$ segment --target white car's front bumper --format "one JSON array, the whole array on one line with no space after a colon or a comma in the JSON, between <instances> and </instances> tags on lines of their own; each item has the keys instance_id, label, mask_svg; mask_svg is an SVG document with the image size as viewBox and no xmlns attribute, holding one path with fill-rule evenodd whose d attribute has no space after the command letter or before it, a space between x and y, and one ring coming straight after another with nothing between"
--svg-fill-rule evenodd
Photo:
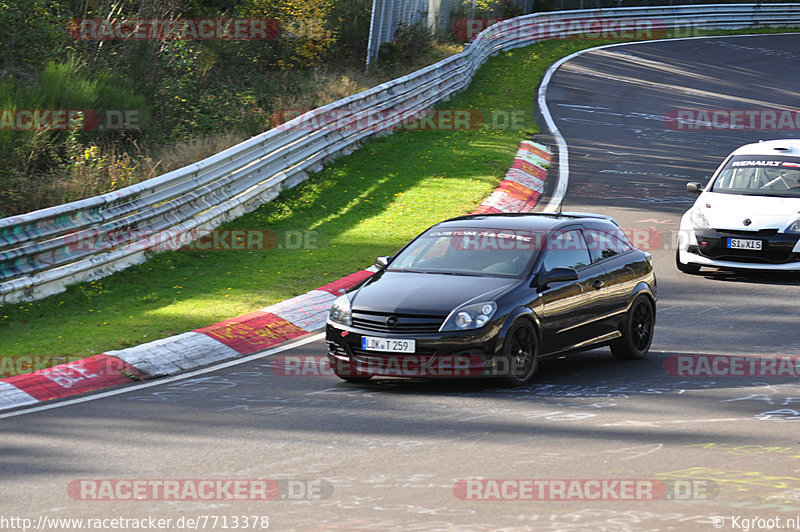
<instances>
[{"instance_id":1,"label":"white car's front bumper","mask_svg":"<svg viewBox=\"0 0 800 532\"><path fill-rule=\"evenodd\" d=\"M678 260L684 264L728 269L770 271L800 271L800 261L780 263L735 261L709 258L698 253L690 252L690 248L697 249L698 243L696 235L687 212L681 220L680 230L677 243L678 247ZM793 247L792 253L800 253L800 239Z\"/></svg>"},{"instance_id":2,"label":"white car's front bumper","mask_svg":"<svg viewBox=\"0 0 800 532\"><path fill-rule=\"evenodd\" d=\"M781 263L777 264L767 263L743 262L738 262L708 258L688 251L679 249L680 261L684 264L690 264L727 269L770 271L800 271L800 262Z\"/></svg>"}]
</instances>

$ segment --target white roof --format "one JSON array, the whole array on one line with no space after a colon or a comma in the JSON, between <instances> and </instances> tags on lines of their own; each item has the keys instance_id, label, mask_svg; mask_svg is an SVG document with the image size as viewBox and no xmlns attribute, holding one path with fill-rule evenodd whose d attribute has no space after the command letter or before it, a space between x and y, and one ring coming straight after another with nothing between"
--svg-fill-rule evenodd
<instances>
[{"instance_id":1,"label":"white roof","mask_svg":"<svg viewBox=\"0 0 800 532\"><path fill-rule=\"evenodd\" d=\"M778 155L796 156L800 157L800 139L780 139L774 140L762 141L742 146L734 151L732 155L765 155L769 156Z\"/></svg>"}]
</instances>

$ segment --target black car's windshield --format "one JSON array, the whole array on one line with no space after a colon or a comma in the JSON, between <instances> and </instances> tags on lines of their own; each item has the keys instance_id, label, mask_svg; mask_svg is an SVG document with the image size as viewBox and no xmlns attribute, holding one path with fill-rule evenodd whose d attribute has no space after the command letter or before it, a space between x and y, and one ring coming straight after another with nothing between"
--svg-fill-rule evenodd
<instances>
[{"instance_id":1,"label":"black car's windshield","mask_svg":"<svg viewBox=\"0 0 800 532\"><path fill-rule=\"evenodd\" d=\"M519 277L525 272L540 247L544 234L530 231L478 229L464 229L450 230L434 228L418 238L400 253L392 262L388 270L393 271L408 271L422 273L438 273L468 275Z\"/></svg>"},{"instance_id":2,"label":"black car's windshield","mask_svg":"<svg viewBox=\"0 0 800 532\"><path fill-rule=\"evenodd\" d=\"M725 193L736 194L790 197L800 197L800 159L793 157L759 156L744 156L740 155L731 158L719 174L712 186L711 191Z\"/></svg>"}]
</instances>

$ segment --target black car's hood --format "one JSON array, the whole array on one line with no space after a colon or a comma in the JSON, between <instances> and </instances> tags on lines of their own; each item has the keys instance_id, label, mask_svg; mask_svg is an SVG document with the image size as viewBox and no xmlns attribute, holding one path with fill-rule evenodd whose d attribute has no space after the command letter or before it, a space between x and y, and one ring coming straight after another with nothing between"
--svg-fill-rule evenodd
<instances>
[{"instance_id":1,"label":"black car's hood","mask_svg":"<svg viewBox=\"0 0 800 532\"><path fill-rule=\"evenodd\" d=\"M475 302L491 300L501 292L519 282L519 279L507 278L383 271L376 274L365 283L356 293L351 302L353 309L392 313L444 315L449 314L452 310L466 302L478 298Z\"/></svg>"}]
</instances>

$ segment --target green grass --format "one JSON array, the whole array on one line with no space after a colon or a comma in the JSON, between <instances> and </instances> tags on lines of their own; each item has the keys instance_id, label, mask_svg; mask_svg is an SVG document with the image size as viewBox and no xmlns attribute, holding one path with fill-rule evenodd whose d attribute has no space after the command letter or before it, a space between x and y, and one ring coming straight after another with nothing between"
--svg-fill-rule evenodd
<instances>
[{"instance_id":1,"label":"green grass","mask_svg":"<svg viewBox=\"0 0 800 532\"><path fill-rule=\"evenodd\" d=\"M489 60L477 74L469 88L439 108L458 109L479 109L488 121L491 109L522 112L515 129L484 128L467 131L402 131L367 143L358 151L337 160L304 183L263 207L224 226L229 229L268 229L281 236L285 231L305 232L315 238L313 249L272 249L268 251L207 251L187 250L157 254L144 263L98 281L70 286L67 291L38 302L0 305L0 377L5 366L2 357L33 356L88 356L109 350L124 348L201 327L284 300L371 265L377 256L392 253L414 235L440 219L470 212L493 190L510 165L520 141L539 130L534 121L535 89L548 64L577 50L603 44L598 41L551 41L504 53Z\"/></svg>"}]
</instances>

